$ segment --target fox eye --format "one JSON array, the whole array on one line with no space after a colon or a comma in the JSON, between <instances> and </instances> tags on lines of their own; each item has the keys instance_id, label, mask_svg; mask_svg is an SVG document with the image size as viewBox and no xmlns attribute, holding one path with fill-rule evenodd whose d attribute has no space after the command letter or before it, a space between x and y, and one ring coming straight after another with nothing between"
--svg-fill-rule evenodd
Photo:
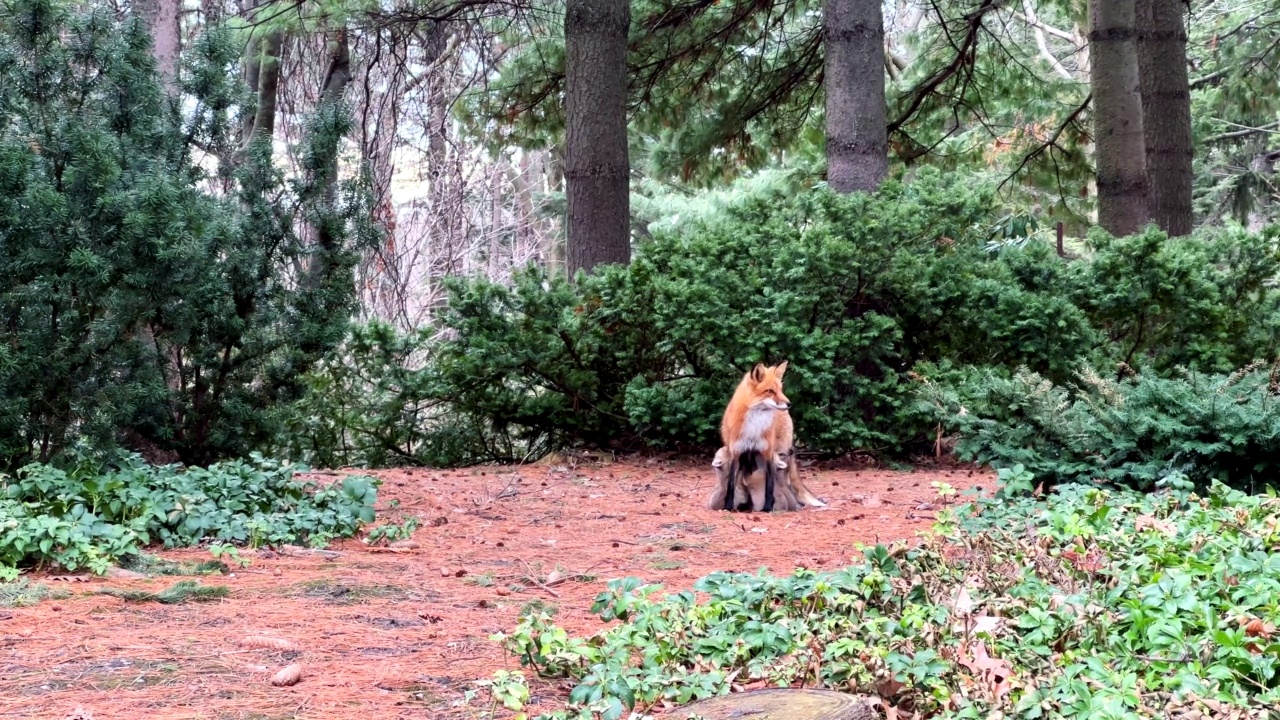
<instances>
[{"instance_id":1,"label":"fox eye","mask_svg":"<svg viewBox=\"0 0 1280 720\"><path fill-rule=\"evenodd\" d=\"M766 390L766 394L771 395L771 396L776 394L776 391L772 389L768 389L770 390Z\"/></svg>"}]
</instances>

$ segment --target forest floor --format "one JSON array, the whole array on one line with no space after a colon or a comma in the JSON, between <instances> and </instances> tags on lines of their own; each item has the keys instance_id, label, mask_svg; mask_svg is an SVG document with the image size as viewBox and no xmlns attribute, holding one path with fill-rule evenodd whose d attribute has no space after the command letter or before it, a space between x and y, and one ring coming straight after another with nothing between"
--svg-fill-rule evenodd
<instances>
[{"instance_id":1,"label":"forest floor","mask_svg":"<svg viewBox=\"0 0 1280 720\"><path fill-rule=\"evenodd\" d=\"M463 693L495 670L520 666L488 637L514 627L522 608L540 605L554 610L556 622L571 633L588 634L604 627L589 607L609 579L633 575L678 591L715 570L788 573L798 566L835 570L858 557L855 545L913 538L929 528L943 500L932 483L946 483L958 490L995 484L991 475L965 466L940 466L894 471L839 464L802 468L810 487L829 507L776 514L712 512L702 506L713 477L708 461L646 459L583 464L376 472L384 480L379 502L389 520L412 514L421 520L411 548L378 548L353 540L334 544L324 553L295 548L241 552L247 567L232 566L232 575L199 577L200 584L227 586L228 597L201 603L132 602L98 592L105 589L159 592L186 577L92 579L30 576L60 595L28 607L0 609L0 717L42 720L413 718L479 720L488 708L484 693L466 705ZM528 673L535 707L567 692ZM272 687L270 677L292 662L301 665L302 681L288 687ZM159 552L166 561L199 562L212 559L208 549ZM255 646L254 636L288 640L292 650Z\"/></svg>"}]
</instances>

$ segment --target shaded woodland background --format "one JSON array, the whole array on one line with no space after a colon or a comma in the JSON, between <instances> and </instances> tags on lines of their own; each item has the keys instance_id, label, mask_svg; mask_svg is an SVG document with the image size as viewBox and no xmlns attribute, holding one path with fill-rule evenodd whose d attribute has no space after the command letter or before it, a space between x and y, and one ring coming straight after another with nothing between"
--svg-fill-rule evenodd
<instances>
[{"instance_id":1,"label":"shaded woodland background","mask_svg":"<svg viewBox=\"0 0 1280 720\"><path fill-rule=\"evenodd\" d=\"M3 308L10 332L0 367L0 452L7 467L123 451L199 464L260 451L329 465L456 464L530 459L566 447L707 449L721 405L738 372L758 360L791 359L801 440L816 453L1017 455L1014 448L974 450L974 418L1001 424L991 385L1030 373L1081 398L1081 374L1130 387L1137 377L1270 372L1280 317L1272 288L1279 263L1272 227L1279 27L1266 3L1217 1L1190 8L1172 0L874 3L858 0L477 1L86 4L13 0L3 24ZM1174 445L1166 433L1134 440L1133 453ZM1090 442L1078 452L1119 462Z\"/></svg>"}]
</instances>

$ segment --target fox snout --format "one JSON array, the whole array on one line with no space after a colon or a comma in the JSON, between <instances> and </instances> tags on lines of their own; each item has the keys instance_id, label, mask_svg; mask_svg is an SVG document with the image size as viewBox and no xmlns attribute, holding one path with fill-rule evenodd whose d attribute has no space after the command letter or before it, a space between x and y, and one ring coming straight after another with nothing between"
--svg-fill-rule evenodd
<instances>
[{"instance_id":1,"label":"fox snout","mask_svg":"<svg viewBox=\"0 0 1280 720\"><path fill-rule=\"evenodd\" d=\"M788 399L784 397L779 397L776 399L772 397L766 397L761 404L765 405L775 410L782 411L788 411L791 405Z\"/></svg>"}]
</instances>

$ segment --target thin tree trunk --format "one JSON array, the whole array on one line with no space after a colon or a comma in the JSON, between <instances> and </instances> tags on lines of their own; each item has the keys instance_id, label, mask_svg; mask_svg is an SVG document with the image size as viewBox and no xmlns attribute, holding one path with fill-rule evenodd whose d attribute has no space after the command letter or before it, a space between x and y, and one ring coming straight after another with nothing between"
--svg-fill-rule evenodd
<instances>
[{"instance_id":1,"label":"thin tree trunk","mask_svg":"<svg viewBox=\"0 0 1280 720\"><path fill-rule=\"evenodd\" d=\"M318 104L320 110L326 112L335 111L342 101L351 78L350 53L347 28L342 28L330 34L328 41L329 63ZM316 252L311 255L310 272L313 283L317 285L324 282L332 264L331 260L337 244L328 223L322 220L314 228L318 246ZM338 155L336 151L330 159L322 181L326 202L331 205L335 202L338 173Z\"/></svg>"},{"instance_id":2,"label":"thin tree trunk","mask_svg":"<svg viewBox=\"0 0 1280 720\"><path fill-rule=\"evenodd\" d=\"M278 93L281 64L281 54L283 43L283 34L279 31L272 31L267 34L257 46L258 80L257 87L258 105L250 139L257 135L263 135L269 140L273 137L277 111Z\"/></svg>"},{"instance_id":3,"label":"thin tree trunk","mask_svg":"<svg viewBox=\"0 0 1280 720\"><path fill-rule=\"evenodd\" d=\"M565 94L566 133L565 174L567 189L567 215L568 271L590 270L603 263L627 263L630 259L629 167L626 107L627 94L626 67L630 13L630 0L568 0L565 18L566 79Z\"/></svg>"},{"instance_id":4,"label":"thin tree trunk","mask_svg":"<svg viewBox=\"0 0 1280 720\"><path fill-rule=\"evenodd\" d=\"M1090 36L1094 124L1095 128L1099 224L1113 235L1122 236L1139 232L1149 220L1146 156L1135 32L1135 0L1090 0L1091 24Z\"/></svg>"},{"instance_id":5,"label":"thin tree trunk","mask_svg":"<svg viewBox=\"0 0 1280 720\"><path fill-rule=\"evenodd\" d=\"M153 51L162 83L168 93L176 92L177 72L181 46L180 23L181 0L135 0L133 7L139 18L148 25L153 41Z\"/></svg>"},{"instance_id":6,"label":"thin tree trunk","mask_svg":"<svg viewBox=\"0 0 1280 720\"><path fill-rule=\"evenodd\" d=\"M885 97L884 24L880 0L825 0L824 21L826 49L824 75L826 98L826 132L827 178L829 186L838 192L872 191L878 188L887 172L887 126Z\"/></svg>"},{"instance_id":7,"label":"thin tree trunk","mask_svg":"<svg viewBox=\"0 0 1280 720\"><path fill-rule=\"evenodd\" d=\"M1136 0L1136 26L1138 30L1138 54L1149 193L1149 209L1153 220L1172 237L1190 234L1193 226L1192 192L1193 178L1192 168L1193 152L1187 54L1187 35L1182 16L1184 7L1181 0Z\"/></svg>"},{"instance_id":8,"label":"thin tree trunk","mask_svg":"<svg viewBox=\"0 0 1280 720\"><path fill-rule=\"evenodd\" d=\"M223 19L224 0L201 0L201 11L203 16L203 20L206 30L210 27L221 23Z\"/></svg>"}]
</instances>

